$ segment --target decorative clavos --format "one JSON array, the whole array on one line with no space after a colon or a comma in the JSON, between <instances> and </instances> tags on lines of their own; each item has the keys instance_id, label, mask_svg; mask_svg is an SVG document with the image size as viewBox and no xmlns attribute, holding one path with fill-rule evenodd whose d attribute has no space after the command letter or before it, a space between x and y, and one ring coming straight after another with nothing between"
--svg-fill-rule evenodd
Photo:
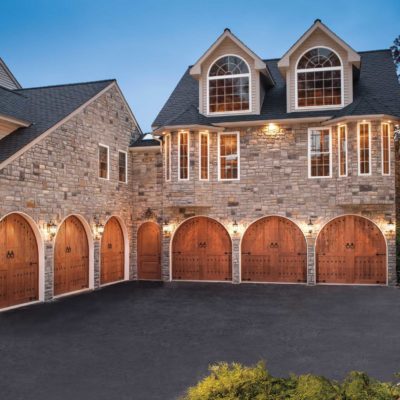
<instances>
[{"instance_id":1,"label":"decorative clavos","mask_svg":"<svg viewBox=\"0 0 400 400\"><path fill-rule=\"evenodd\" d=\"M57 230L57 226L51 219L47 224L47 230L50 240L51 240L56 236Z\"/></svg>"}]
</instances>

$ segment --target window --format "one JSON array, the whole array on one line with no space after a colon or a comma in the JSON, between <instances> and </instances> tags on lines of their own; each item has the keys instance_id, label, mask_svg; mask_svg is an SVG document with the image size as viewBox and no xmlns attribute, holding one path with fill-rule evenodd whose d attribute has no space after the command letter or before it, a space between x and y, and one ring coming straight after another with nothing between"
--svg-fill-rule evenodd
<instances>
[{"instance_id":1,"label":"window","mask_svg":"<svg viewBox=\"0 0 400 400\"><path fill-rule=\"evenodd\" d=\"M119 154L119 159L118 163L119 171L119 182L127 183L127 154L125 151L121 151L121 149L118 154Z\"/></svg>"},{"instance_id":2,"label":"window","mask_svg":"<svg viewBox=\"0 0 400 400\"><path fill-rule=\"evenodd\" d=\"M332 150L331 137L331 133L330 128L309 128L309 177L331 177L331 156Z\"/></svg>"},{"instance_id":3,"label":"window","mask_svg":"<svg viewBox=\"0 0 400 400\"><path fill-rule=\"evenodd\" d=\"M342 76L343 72L342 68L342 64L337 54L327 48L315 48L306 52L298 61L296 74L297 82L297 108L322 107L337 107L342 105Z\"/></svg>"},{"instance_id":4,"label":"window","mask_svg":"<svg viewBox=\"0 0 400 400\"><path fill-rule=\"evenodd\" d=\"M171 178L171 136L172 135L168 134L165 137L164 149L164 153L165 173L165 180L170 182Z\"/></svg>"},{"instance_id":5,"label":"window","mask_svg":"<svg viewBox=\"0 0 400 400\"><path fill-rule=\"evenodd\" d=\"M208 99L209 103L208 108L208 113L218 113L235 112L250 111L250 71L246 62L242 59L236 56L228 55L220 58L211 66L208 77Z\"/></svg>"},{"instance_id":6,"label":"window","mask_svg":"<svg viewBox=\"0 0 400 400\"><path fill-rule=\"evenodd\" d=\"M209 178L209 136L208 132L200 132L199 135L199 169L200 167L199 175L199 179L202 180L208 180Z\"/></svg>"},{"instance_id":7,"label":"window","mask_svg":"<svg viewBox=\"0 0 400 400\"><path fill-rule=\"evenodd\" d=\"M385 175L390 175L390 127L388 123L383 123L382 126L381 134L382 134L381 140L382 154L382 174Z\"/></svg>"},{"instance_id":8,"label":"window","mask_svg":"<svg viewBox=\"0 0 400 400\"><path fill-rule=\"evenodd\" d=\"M339 175L340 177L344 177L348 175L347 166L347 126L345 125L340 125L338 128L338 144L339 166Z\"/></svg>"},{"instance_id":9,"label":"window","mask_svg":"<svg viewBox=\"0 0 400 400\"><path fill-rule=\"evenodd\" d=\"M370 175L371 173L370 161L371 155L371 136L370 132L371 124L368 122L358 123L358 167L359 175Z\"/></svg>"},{"instance_id":10,"label":"window","mask_svg":"<svg viewBox=\"0 0 400 400\"><path fill-rule=\"evenodd\" d=\"M179 141L178 145L179 149L179 179L182 180L188 180L189 178L189 132L179 132Z\"/></svg>"},{"instance_id":11,"label":"window","mask_svg":"<svg viewBox=\"0 0 400 400\"><path fill-rule=\"evenodd\" d=\"M218 169L218 178L221 180L235 180L239 179L239 167L240 169L239 158L240 154L239 147L239 133L220 133L219 135L218 158L219 162Z\"/></svg>"},{"instance_id":12,"label":"window","mask_svg":"<svg viewBox=\"0 0 400 400\"><path fill-rule=\"evenodd\" d=\"M99 144L99 177L103 179L109 179L109 146Z\"/></svg>"}]
</instances>

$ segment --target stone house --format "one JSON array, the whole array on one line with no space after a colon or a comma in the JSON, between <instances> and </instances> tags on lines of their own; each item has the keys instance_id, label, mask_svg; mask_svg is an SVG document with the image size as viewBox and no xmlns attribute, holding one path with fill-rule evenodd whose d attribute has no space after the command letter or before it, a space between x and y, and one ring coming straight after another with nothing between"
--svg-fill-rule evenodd
<instances>
[{"instance_id":1,"label":"stone house","mask_svg":"<svg viewBox=\"0 0 400 400\"><path fill-rule=\"evenodd\" d=\"M396 213L396 165L393 132L400 119L400 90L389 50L357 52L320 21L316 21L280 59L262 59L227 29L183 76L154 122L152 135L143 135L115 80L23 89L4 63L0 64L0 308L5 309L95 289L105 285L131 279L284 283L393 285L397 284L395 231Z\"/></svg>"}]
</instances>

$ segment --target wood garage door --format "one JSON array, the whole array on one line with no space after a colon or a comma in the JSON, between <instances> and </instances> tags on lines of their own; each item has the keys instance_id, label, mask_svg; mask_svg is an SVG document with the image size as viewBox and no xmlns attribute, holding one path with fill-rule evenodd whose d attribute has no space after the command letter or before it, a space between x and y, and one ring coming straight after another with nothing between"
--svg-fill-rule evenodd
<instances>
[{"instance_id":1,"label":"wood garage door","mask_svg":"<svg viewBox=\"0 0 400 400\"><path fill-rule=\"evenodd\" d=\"M54 295L59 295L88 288L89 262L89 253L88 242L85 230L78 218L74 216L69 216L60 227L56 237L55 248L54 281Z\"/></svg>"},{"instance_id":2,"label":"wood garage door","mask_svg":"<svg viewBox=\"0 0 400 400\"><path fill-rule=\"evenodd\" d=\"M242 281L267 282L306 282L307 278L307 247L304 235L300 229L292 222L285 218L274 216L263 218L255 222L247 229L242 241Z\"/></svg>"},{"instance_id":3,"label":"wood garage door","mask_svg":"<svg viewBox=\"0 0 400 400\"><path fill-rule=\"evenodd\" d=\"M0 308L8 307L33 301L38 300L38 249L36 239L33 231L26 219L18 214L10 214L0 222Z\"/></svg>"},{"instance_id":4,"label":"wood garage door","mask_svg":"<svg viewBox=\"0 0 400 400\"><path fill-rule=\"evenodd\" d=\"M386 284L386 245L385 240L381 232L376 225L367 219L359 216L346 215L335 219L328 223L322 230L318 237L316 246L317 270L317 283L369 284Z\"/></svg>"},{"instance_id":5,"label":"wood garage door","mask_svg":"<svg viewBox=\"0 0 400 400\"><path fill-rule=\"evenodd\" d=\"M211 218L203 217L196 217L190 219L182 224L178 229L173 239L172 260L172 279L192 280L225 281L232 279L232 253L231 240L229 235L225 228L219 223Z\"/></svg>"},{"instance_id":6,"label":"wood garage door","mask_svg":"<svg viewBox=\"0 0 400 400\"><path fill-rule=\"evenodd\" d=\"M153 222L146 222L139 227L138 234L138 279L143 280L161 280L161 237L159 225Z\"/></svg>"},{"instance_id":7,"label":"wood garage door","mask_svg":"<svg viewBox=\"0 0 400 400\"><path fill-rule=\"evenodd\" d=\"M119 281L124 279L124 238L122 229L120 224L115 217L111 217L106 223L101 240L101 284L105 284Z\"/></svg>"}]
</instances>

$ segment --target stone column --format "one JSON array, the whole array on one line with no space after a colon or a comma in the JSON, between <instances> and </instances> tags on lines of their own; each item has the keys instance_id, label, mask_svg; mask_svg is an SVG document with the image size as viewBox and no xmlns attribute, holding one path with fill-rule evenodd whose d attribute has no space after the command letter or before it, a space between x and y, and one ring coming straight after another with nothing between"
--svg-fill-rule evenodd
<instances>
[{"instance_id":1,"label":"stone column","mask_svg":"<svg viewBox=\"0 0 400 400\"><path fill-rule=\"evenodd\" d=\"M236 284L240 283L240 237L235 235L232 239L232 282Z\"/></svg>"},{"instance_id":2,"label":"stone column","mask_svg":"<svg viewBox=\"0 0 400 400\"><path fill-rule=\"evenodd\" d=\"M314 237L308 237L306 238L307 242L307 254L308 252L307 259L307 284L310 285L315 285L316 283L316 271L315 248L316 238Z\"/></svg>"},{"instance_id":3,"label":"stone column","mask_svg":"<svg viewBox=\"0 0 400 400\"><path fill-rule=\"evenodd\" d=\"M396 257L397 259L396 252L396 240L395 235L394 233L390 233L386 235L386 236L388 252L388 285L390 286L394 286L397 284Z\"/></svg>"},{"instance_id":4,"label":"stone column","mask_svg":"<svg viewBox=\"0 0 400 400\"><path fill-rule=\"evenodd\" d=\"M101 283L100 280L100 248L101 250L100 243L100 239L96 239L93 241L94 251L93 257L94 263L93 267L94 279L94 289L99 288Z\"/></svg>"},{"instance_id":5,"label":"stone column","mask_svg":"<svg viewBox=\"0 0 400 400\"><path fill-rule=\"evenodd\" d=\"M44 244L44 300L47 301L51 300L54 296L54 239L51 241L45 241Z\"/></svg>"},{"instance_id":6,"label":"stone column","mask_svg":"<svg viewBox=\"0 0 400 400\"><path fill-rule=\"evenodd\" d=\"M170 247L171 235L162 233L162 252L161 269L162 281L166 282L170 281Z\"/></svg>"}]
</instances>

